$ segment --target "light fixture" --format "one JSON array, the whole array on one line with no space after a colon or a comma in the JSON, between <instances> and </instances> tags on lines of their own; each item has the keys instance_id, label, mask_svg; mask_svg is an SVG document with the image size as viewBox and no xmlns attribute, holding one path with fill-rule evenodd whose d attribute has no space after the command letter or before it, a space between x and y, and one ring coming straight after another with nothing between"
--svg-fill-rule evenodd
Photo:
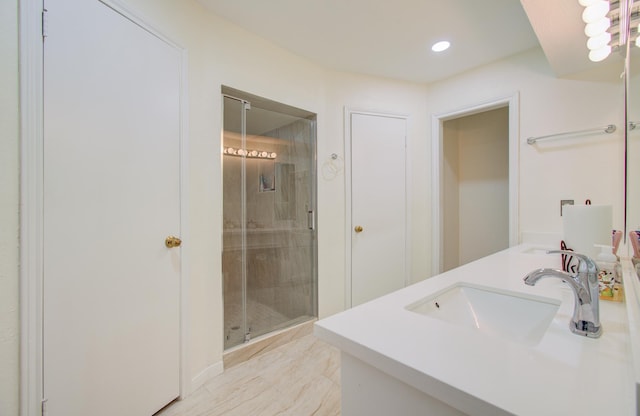
<instances>
[{"instance_id":1,"label":"light fixture","mask_svg":"<svg viewBox=\"0 0 640 416\"><path fill-rule=\"evenodd\" d=\"M609 0L578 0L579 4L585 8L582 14L582 19L585 23L584 33L588 37L587 46L589 52L588 56L591 61L595 62L599 62L607 58L615 45L617 48L620 39L611 35L619 32L620 19L619 16L619 5L615 10L611 10L611 4ZM614 26L612 28L612 21Z\"/></svg>"},{"instance_id":2,"label":"light fixture","mask_svg":"<svg viewBox=\"0 0 640 416\"><path fill-rule=\"evenodd\" d=\"M588 24L599 20L607 16L610 10L610 5L608 1L602 0L598 0L584 9L582 16L583 21Z\"/></svg>"},{"instance_id":3,"label":"light fixture","mask_svg":"<svg viewBox=\"0 0 640 416\"><path fill-rule=\"evenodd\" d=\"M435 52L441 52L449 48L450 46L450 42L446 41L439 41L432 45L431 49Z\"/></svg>"},{"instance_id":4,"label":"light fixture","mask_svg":"<svg viewBox=\"0 0 640 416\"><path fill-rule=\"evenodd\" d=\"M612 49L610 45L606 45L597 49L591 50L588 55L590 60L594 62L599 62L607 58L610 54Z\"/></svg>"},{"instance_id":5,"label":"light fixture","mask_svg":"<svg viewBox=\"0 0 640 416\"><path fill-rule=\"evenodd\" d=\"M608 45L612 38L610 32L605 32L598 35L589 38L587 42L587 46L590 51L593 50L598 49L604 46Z\"/></svg>"},{"instance_id":6,"label":"light fixture","mask_svg":"<svg viewBox=\"0 0 640 416\"><path fill-rule=\"evenodd\" d=\"M611 22L609 18L604 17L593 22L586 24L584 33L589 37L594 37L599 35L607 31L611 27Z\"/></svg>"},{"instance_id":7,"label":"light fixture","mask_svg":"<svg viewBox=\"0 0 640 416\"><path fill-rule=\"evenodd\" d=\"M255 150L238 149L231 147L223 147L223 155L235 156L248 158L267 159L276 159L278 153L274 152L271 152Z\"/></svg>"}]
</instances>

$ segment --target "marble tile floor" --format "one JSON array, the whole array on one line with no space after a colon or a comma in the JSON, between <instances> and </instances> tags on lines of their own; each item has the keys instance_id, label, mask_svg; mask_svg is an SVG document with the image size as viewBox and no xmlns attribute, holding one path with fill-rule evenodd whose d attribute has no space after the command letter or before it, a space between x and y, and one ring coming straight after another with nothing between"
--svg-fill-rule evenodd
<instances>
[{"instance_id":1,"label":"marble tile floor","mask_svg":"<svg viewBox=\"0 0 640 416\"><path fill-rule=\"evenodd\" d=\"M175 402L156 414L156 416L272 416L276 415L311 416L340 415L340 355L339 350L309 334L226 370L225 372L210 381L184 400Z\"/></svg>"}]
</instances>

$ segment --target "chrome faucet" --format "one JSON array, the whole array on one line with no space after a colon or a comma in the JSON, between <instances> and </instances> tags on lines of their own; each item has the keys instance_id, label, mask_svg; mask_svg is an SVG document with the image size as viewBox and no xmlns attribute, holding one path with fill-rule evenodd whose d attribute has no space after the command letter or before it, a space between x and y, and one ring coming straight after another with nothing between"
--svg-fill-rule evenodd
<instances>
[{"instance_id":1,"label":"chrome faucet","mask_svg":"<svg viewBox=\"0 0 640 416\"><path fill-rule=\"evenodd\" d=\"M526 275L524 279L525 284L532 286L536 284L539 279L549 277L554 277L562 280L567 283L574 293L575 300L573 316L569 325L572 332L576 334L598 339L602 332L602 328L599 318L599 300L598 277L598 267L592 259L585 255L571 251L559 250L553 250L546 253L551 254L562 254L575 257L579 260L578 272L574 274L570 274L566 272L554 269L546 268L535 270Z\"/></svg>"}]
</instances>

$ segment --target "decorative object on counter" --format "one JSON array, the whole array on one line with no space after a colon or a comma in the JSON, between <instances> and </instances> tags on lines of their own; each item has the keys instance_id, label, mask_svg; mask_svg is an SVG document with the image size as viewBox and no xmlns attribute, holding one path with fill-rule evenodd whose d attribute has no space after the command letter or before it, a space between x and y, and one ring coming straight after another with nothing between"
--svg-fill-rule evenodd
<instances>
[{"instance_id":1,"label":"decorative object on counter","mask_svg":"<svg viewBox=\"0 0 640 416\"><path fill-rule=\"evenodd\" d=\"M623 232L619 230L612 230L612 253L617 256L617 252L623 235Z\"/></svg>"},{"instance_id":2,"label":"decorative object on counter","mask_svg":"<svg viewBox=\"0 0 640 416\"><path fill-rule=\"evenodd\" d=\"M598 267L598 275L599 297L602 300L621 302L624 300L624 295L621 276L621 267L616 256L612 251L612 247L608 245L600 245L596 245L601 251L596 258L596 264Z\"/></svg>"},{"instance_id":3,"label":"decorative object on counter","mask_svg":"<svg viewBox=\"0 0 640 416\"><path fill-rule=\"evenodd\" d=\"M573 256L563 253L561 253L562 271L573 273L577 273L577 267L579 263L577 259L574 260ZM572 251L574 250L566 246L565 240L561 240L560 249L565 252Z\"/></svg>"},{"instance_id":4,"label":"decorative object on counter","mask_svg":"<svg viewBox=\"0 0 640 416\"><path fill-rule=\"evenodd\" d=\"M574 272L576 271L577 263L570 255L562 254L561 258L562 266L562 271ZM611 250L613 255L617 258L617 254L623 233L619 230L612 230L612 243ZM560 245L560 249L564 251L574 251L572 248L568 247L564 240L561 240ZM640 234L640 231L636 232Z\"/></svg>"},{"instance_id":5,"label":"decorative object on counter","mask_svg":"<svg viewBox=\"0 0 640 416\"><path fill-rule=\"evenodd\" d=\"M568 205L564 206L563 224L563 241L573 250L594 258L598 255L599 251L593 244L611 245L612 239L612 205L591 205L588 199L585 205Z\"/></svg>"},{"instance_id":6,"label":"decorative object on counter","mask_svg":"<svg viewBox=\"0 0 640 416\"><path fill-rule=\"evenodd\" d=\"M640 264L640 230L633 230L629 232L629 239L631 243L631 246L633 250L633 256L632 260L634 264Z\"/></svg>"}]
</instances>

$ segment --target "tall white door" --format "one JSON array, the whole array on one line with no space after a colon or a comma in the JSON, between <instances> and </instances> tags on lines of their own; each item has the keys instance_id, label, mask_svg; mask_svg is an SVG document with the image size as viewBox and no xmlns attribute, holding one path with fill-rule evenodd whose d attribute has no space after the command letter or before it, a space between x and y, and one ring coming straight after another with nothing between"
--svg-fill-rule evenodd
<instances>
[{"instance_id":1,"label":"tall white door","mask_svg":"<svg viewBox=\"0 0 640 416\"><path fill-rule=\"evenodd\" d=\"M406 280L406 137L406 119L401 117L354 112L350 114L351 170L351 304L355 306L404 287Z\"/></svg>"},{"instance_id":2,"label":"tall white door","mask_svg":"<svg viewBox=\"0 0 640 416\"><path fill-rule=\"evenodd\" d=\"M179 306L181 257L179 247L169 248L164 244L167 236L180 236L180 51L97 0L48 0L48 34L44 48L44 191L43 390L48 416L150 416L179 395Z\"/></svg>"}]
</instances>

